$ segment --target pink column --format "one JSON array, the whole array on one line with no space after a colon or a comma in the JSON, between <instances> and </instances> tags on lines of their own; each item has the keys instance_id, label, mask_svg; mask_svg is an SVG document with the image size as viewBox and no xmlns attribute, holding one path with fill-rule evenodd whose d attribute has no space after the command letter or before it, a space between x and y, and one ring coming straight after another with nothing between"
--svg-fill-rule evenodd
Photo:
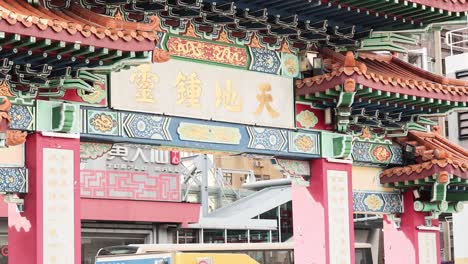
<instances>
[{"instance_id":1,"label":"pink column","mask_svg":"<svg viewBox=\"0 0 468 264\"><path fill-rule=\"evenodd\" d=\"M25 211L19 215L13 208L9 208L9 264L22 264L29 263L42 264L81 263L80 197L79 182L80 147L79 139L48 137L36 133L28 136L26 143L26 165L29 171L29 180L28 193L25 197Z\"/></svg>"},{"instance_id":2,"label":"pink column","mask_svg":"<svg viewBox=\"0 0 468 264\"><path fill-rule=\"evenodd\" d=\"M330 162L325 159L318 159L310 161L311 169L310 187L293 185L293 216L295 252L295 263L320 264L354 264L355 260L354 247L354 236L352 188L352 175L351 164Z\"/></svg>"},{"instance_id":3,"label":"pink column","mask_svg":"<svg viewBox=\"0 0 468 264\"><path fill-rule=\"evenodd\" d=\"M389 220L387 216L384 217L383 227L384 245L385 254L384 255L386 264L395 264L412 263L416 264L429 263L440 263L440 235L438 229L438 220L433 221L434 228L428 228L424 227L426 214L421 212L416 212L413 207L414 197L412 191L408 191L403 194L404 202L404 212L401 216L401 221L400 228L397 228L393 222Z\"/></svg>"}]
</instances>

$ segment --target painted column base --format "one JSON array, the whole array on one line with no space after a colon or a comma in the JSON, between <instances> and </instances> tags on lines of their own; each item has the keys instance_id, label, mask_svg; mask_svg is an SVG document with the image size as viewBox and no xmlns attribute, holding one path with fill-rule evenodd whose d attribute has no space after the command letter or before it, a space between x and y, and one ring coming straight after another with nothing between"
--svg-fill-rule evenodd
<instances>
[{"instance_id":1,"label":"painted column base","mask_svg":"<svg viewBox=\"0 0 468 264\"><path fill-rule=\"evenodd\" d=\"M311 160L311 178L309 187L293 185L293 207L294 237L295 249L294 254L296 263L319 264L354 264L355 260L354 249L354 235L351 176L351 164L337 163L332 163L324 159Z\"/></svg>"},{"instance_id":2,"label":"painted column base","mask_svg":"<svg viewBox=\"0 0 468 264\"><path fill-rule=\"evenodd\" d=\"M384 217L383 227L385 264L401 264L405 263L424 264L436 264L440 263L440 234L438 230L438 221L433 221L434 230L430 230L424 229L425 219L426 214L414 211L413 206L414 199L411 191L404 192L404 204L405 212L402 214L400 228L396 228L395 224L389 220L387 216Z\"/></svg>"}]
</instances>

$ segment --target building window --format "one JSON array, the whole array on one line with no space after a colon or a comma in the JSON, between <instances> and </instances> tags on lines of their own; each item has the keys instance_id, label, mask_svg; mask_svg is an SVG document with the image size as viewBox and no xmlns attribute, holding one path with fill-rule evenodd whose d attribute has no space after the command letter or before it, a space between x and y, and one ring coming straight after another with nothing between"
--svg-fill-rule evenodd
<instances>
[{"instance_id":1,"label":"building window","mask_svg":"<svg viewBox=\"0 0 468 264\"><path fill-rule=\"evenodd\" d=\"M444 117L444 121L445 135L447 137L449 137L449 124L448 117Z\"/></svg>"},{"instance_id":2,"label":"building window","mask_svg":"<svg viewBox=\"0 0 468 264\"><path fill-rule=\"evenodd\" d=\"M248 239L247 232L246 230L227 230L227 242L230 243L248 243Z\"/></svg>"},{"instance_id":3,"label":"building window","mask_svg":"<svg viewBox=\"0 0 468 264\"><path fill-rule=\"evenodd\" d=\"M458 121L459 135L459 139L462 140L468 140L468 112L464 112L462 113L458 113Z\"/></svg>"},{"instance_id":4,"label":"building window","mask_svg":"<svg viewBox=\"0 0 468 264\"><path fill-rule=\"evenodd\" d=\"M203 231L203 239L204 243L225 243L225 230L210 230L206 229L204 230Z\"/></svg>"},{"instance_id":5,"label":"building window","mask_svg":"<svg viewBox=\"0 0 468 264\"><path fill-rule=\"evenodd\" d=\"M250 233L250 243L266 243L270 242L270 231L268 230L251 230Z\"/></svg>"},{"instance_id":6,"label":"building window","mask_svg":"<svg viewBox=\"0 0 468 264\"><path fill-rule=\"evenodd\" d=\"M291 238L293 237L293 218L292 207L292 203L291 201L289 202L284 204L280 206L280 224L281 238L281 242L285 242Z\"/></svg>"},{"instance_id":7,"label":"building window","mask_svg":"<svg viewBox=\"0 0 468 264\"><path fill-rule=\"evenodd\" d=\"M264 219L277 220L278 218L278 208L276 207L266 212L261 214L259 218L260 219Z\"/></svg>"},{"instance_id":8,"label":"building window","mask_svg":"<svg viewBox=\"0 0 468 264\"><path fill-rule=\"evenodd\" d=\"M179 230L178 231L178 244L188 244L199 243L199 235L198 237L199 231L195 229L181 229Z\"/></svg>"},{"instance_id":9,"label":"building window","mask_svg":"<svg viewBox=\"0 0 468 264\"><path fill-rule=\"evenodd\" d=\"M255 174L255 177L256 181L261 181L262 179L262 175Z\"/></svg>"},{"instance_id":10,"label":"building window","mask_svg":"<svg viewBox=\"0 0 468 264\"><path fill-rule=\"evenodd\" d=\"M232 184L232 177L233 177L232 173L223 173L223 176L224 184L231 186Z\"/></svg>"},{"instance_id":11,"label":"building window","mask_svg":"<svg viewBox=\"0 0 468 264\"><path fill-rule=\"evenodd\" d=\"M270 175L263 175L255 174L256 181L269 180L271 179Z\"/></svg>"}]
</instances>

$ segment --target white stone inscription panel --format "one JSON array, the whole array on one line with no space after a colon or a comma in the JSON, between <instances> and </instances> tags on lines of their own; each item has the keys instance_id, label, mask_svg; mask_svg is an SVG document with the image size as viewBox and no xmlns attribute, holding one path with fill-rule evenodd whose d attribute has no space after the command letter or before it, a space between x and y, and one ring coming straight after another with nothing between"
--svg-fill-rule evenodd
<instances>
[{"instance_id":1,"label":"white stone inscription panel","mask_svg":"<svg viewBox=\"0 0 468 264\"><path fill-rule=\"evenodd\" d=\"M437 264L437 255L435 255L439 253L437 251L436 238L436 233L420 232L418 234L419 257L419 264Z\"/></svg>"},{"instance_id":2,"label":"white stone inscription panel","mask_svg":"<svg viewBox=\"0 0 468 264\"><path fill-rule=\"evenodd\" d=\"M43 151L43 263L52 264L74 263L74 179L74 154L72 150L44 148Z\"/></svg>"},{"instance_id":3,"label":"white stone inscription panel","mask_svg":"<svg viewBox=\"0 0 468 264\"><path fill-rule=\"evenodd\" d=\"M330 264L350 264L351 255L350 252L350 245L349 238L350 240L349 223L349 205L348 176L346 171L342 171L328 170L327 174L328 204L329 228L329 242Z\"/></svg>"}]
</instances>

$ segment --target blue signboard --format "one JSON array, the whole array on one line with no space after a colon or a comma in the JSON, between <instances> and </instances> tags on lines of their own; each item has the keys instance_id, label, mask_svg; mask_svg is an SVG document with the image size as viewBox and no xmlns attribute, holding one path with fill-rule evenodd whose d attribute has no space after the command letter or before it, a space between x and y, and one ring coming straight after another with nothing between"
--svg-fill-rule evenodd
<instances>
[{"instance_id":1,"label":"blue signboard","mask_svg":"<svg viewBox=\"0 0 468 264\"><path fill-rule=\"evenodd\" d=\"M127 257L125 258L117 258L113 260L98 260L97 259L96 264L171 264L171 262L170 257L156 257L144 258L134 259L136 258L131 259Z\"/></svg>"}]
</instances>

